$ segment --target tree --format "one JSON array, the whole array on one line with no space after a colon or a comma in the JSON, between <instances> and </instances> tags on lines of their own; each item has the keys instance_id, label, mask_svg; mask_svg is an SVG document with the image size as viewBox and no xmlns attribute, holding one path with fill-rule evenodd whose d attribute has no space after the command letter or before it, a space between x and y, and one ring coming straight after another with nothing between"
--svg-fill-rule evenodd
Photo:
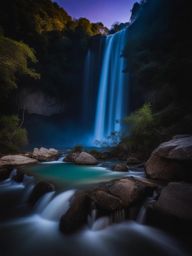
<instances>
[{"instance_id":1,"label":"tree","mask_svg":"<svg viewBox=\"0 0 192 256\"><path fill-rule=\"evenodd\" d=\"M92 30L94 34L94 35L101 34L107 34L108 33L108 29L106 28L102 22L97 22L99 23L92 23Z\"/></svg>"},{"instance_id":2,"label":"tree","mask_svg":"<svg viewBox=\"0 0 192 256\"><path fill-rule=\"evenodd\" d=\"M76 27L77 32L81 33L82 35L91 36L93 35L92 26L92 25L88 19L84 18L80 18L78 21L77 29Z\"/></svg>"},{"instance_id":3,"label":"tree","mask_svg":"<svg viewBox=\"0 0 192 256\"><path fill-rule=\"evenodd\" d=\"M34 53L32 49L30 48L25 44L24 43L15 41L3 36L0 36L0 97L2 98L7 97L10 90L17 88L17 77L20 75L28 76L36 79L39 78L39 74L38 74L31 68L29 68L28 63L35 63L38 61L37 60Z\"/></svg>"},{"instance_id":4,"label":"tree","mask_svg":"<svg viewBox=\"0 0 192 256\"><path fill-rule=\"evenodd\" d=\"M129 116L125 118L125 122L128 126L129 131L129 135L123 139L123 142L126 142L131 152L136 152L142 154L144 155L142 156L148 157L152 150L158 145L160 136L161 135L159 126L158 125L157 121L152 112L151 106L149 103L145 103L143 106L134 112Z\"/></svg>"},{"instance_id":5,"label":"tree","mask_svg":"<svg viewBox=\"0 0 192 256\"><path fill-rule=\"evenodd\" d=\"M3 153L17 152L19 149L27 144L27 134L26 130L21 128L20 126L20 122L17 116L1 116L0 119L0 152Z\"/></svg>"},{"instance_id":6,"label":"tree","mask_svg":"<svg viewBox=\"0 0 192 256\"><path fill-rule=\"evenodd\" d=\"M26 130L21 128L22 124L17 116L13 115L4 115L5 112L10 101L13 103L10 95L13 90L17 88L17 81L20 76L28 76L36 79L40 76L31 68L29 68L28 63L35 63L37 60L33 51L25 43L15 41L1 35L0 38L0 110L1 108L0 117L0 152L2 153L13 152L18 151L19 148L23 146L27 143L27 135Z\"/></svg>"}]
</instances>

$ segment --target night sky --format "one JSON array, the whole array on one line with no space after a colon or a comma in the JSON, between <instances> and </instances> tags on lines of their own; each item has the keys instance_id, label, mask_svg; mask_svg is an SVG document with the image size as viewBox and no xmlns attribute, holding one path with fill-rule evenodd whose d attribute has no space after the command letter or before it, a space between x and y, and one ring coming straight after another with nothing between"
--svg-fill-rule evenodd
<instances>
[{"instance_id":1,"label":"night sky","mask_svg":"<svg viewBox=\"0 0 192 256\"><path fill-rule=\"evenodd\" d=\"M55 0L58 4L64 8L68 13L68 14L74 18L84 17L89 19L90 21L95 22L99 22L99 21L103 22L105 26L110 27L113 23L118 22L127 22L129 19L130 15L130 11L132 7L134 2L136 2L136 0Z\"/></svg>"}]
</instances>

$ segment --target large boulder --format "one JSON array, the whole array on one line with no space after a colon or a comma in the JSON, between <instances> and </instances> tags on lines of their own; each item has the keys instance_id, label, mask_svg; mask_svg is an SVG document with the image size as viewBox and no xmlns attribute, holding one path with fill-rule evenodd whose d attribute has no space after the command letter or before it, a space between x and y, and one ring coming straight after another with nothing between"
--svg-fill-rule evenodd
<instances>
[{"instance_id":1,"label":"large boulder","mask_svg":"<svg viewBox=\"0 0 192 256\"><path fill-rule=\"evenodd\" d=\"M102 217L107 215L112 216L117 216L119 212L123 209L129 209L130 215L132 208L136 206L141 205L142 201L147 195L151 195L153 191L157 188L157 185L147 180L137 180L130 178L126 178L128 179L123 179L104 183L96 185L95 187L85 191L76 192L71 202L69 210L63 215L60 221L60 229L63 233L68 234L73 233L79 230L86 225L88 220L88 216L93 208L97 210L97 217Z\"/></svg>"},{"instance_id":2,"label":"large boulder","mask_svg":"<svg viewBox=\"0 0 192 256\"><path fill-rule=\"evenodd\" d=\"M61 232L65 234L71 234L80 230L83 226L87 224L88 215L90 210L90 205L91 201L86 192L77 192L72 200L69 210L61 217L59 227Z\"/></svg>"},{"instance_id":3,"label":"large boulder","mask_svg":"<svg viewBox=\"0 0 192 256\"><path fill-rule=\"evenodd\" d=\"M128 157L127 160L127 165L137 165L141 163L141 161L134 157Z\"/></svg>"},{"instance_id":4,"label":"large boulder","mask_svg":"<svg viewBox=\"0 0 192 256\"><path fill-rule=\"evenodd\" d=\"M34 188L28 200L28 203L32 206L34 206L37 201L45 194L49 192L51 192L55 190L55 189L54 185L47 182L44 182L42 181L38 183Z\"/></svg>"},{"instance_id":5,"label":"large boulder","mask_svg":"<svg viewBox=\"0 0 192 256\"><path fill-rule=\"evenodd\" d=\"M190 237L192 236L192 206L191 202L192 194L192 185L188 183L182 182L171 182L167 186L163 188L157 201L157 202L148 205L146 209L145 222L147 225L154 226L163 230L167 232L171 232L172 234L185 237L185 236Z\"/></svg>"},{"instance_id":6,"label":"large boulder","mask_svg":"<svg viewBox=\"0 0 192 256\"><path fill-rule=\"evenodd\" d=\"M161 144L158 148L153 151L149 159L146 164L145 168L146 170L146 174L150 177L154 179L167 180L177 180L192 181L192 174L191 170L192 164L192 136L187 136L181 135L183 136L176 136L171 140L167 142Z\"/></svg>"},{"instance_id":7,"label":"large boulder","mask_svg":"<svg viewBox=\"0 0 192 256\"><path fill-rule=\"evenodd\" d=\"M97 159L88 153L86 152L81 152L75 159L75 161L74 159L75 164L84 165L96 165L98 163Z\"/></svg>"},{"instance_id":8,"label":"large boulder","mask_svg":"<svg viewBox=\"0 0 192 256\"><path fill-rule=\"evenodd\" d=\"M109 189L110 193L120 199L124 208L128 207L131 204L141 199L145 196L145 191L147 187L141 183L140 183L133 179L122 179L120 180L115 182Z\"/></svg>"},{"instance_id":9,"label":"large boulder","mask_svg":"<svg viewBox=\"0 0 192 256\"><path fill-rule=\"evenodd\" d=\"M19 166L33 164L37 163L37 160L32 158L21 155L7 155L0 158L0 167L13 166Z\"/></svg>"},{"instance_id":10,"label":"large boulder","mask_svg":"<svg viewBox=\"0 0 192 256\"><path fill-rule=\"evenodd\" d=\"M73 162L71 163L75 162L75 159L79 156L80 152L74 152L70 153L67 155L66 156L64 159L65 162Z\"/></svg>"},{"instance_id":11,"label":"large boulder","mask_svg":"<svg viewBox=\"0 0 192 256\"><path fill-rule=\"evenodd\" d=\"M192 221L192 185L188 183L185 183L174 182L170 183L163 189L157 202L155 205L156 209L157 209L163 212L184 220L187 220Z\"/></svg>"},{"instance_id":12,"label":"large boulder","mask_svg":"<svg viewBox=\"0 0 192 256\"><path fill-rule=\"evenodd\" d=\"M53 148L48 149L43 147L39 148L38 150L38 148L34 148L32 155L32 157L40 161L45 161L56 160L58 158L59 154L58 150L57 150Z\"/></svg>"},{"instance_id":13,"label":"large boulder","mask_svg":"<svg viewBox=\"0 0 192 256\"><path fill-rule=\"evenodd\" d=\"M122 179L112 182L105 183L103 186L94 189L94 190L89 192L90 197L100 209L106 210L109 211L113 211L118 210L123 208L127 208L133 204L139 202L148 195L151 195L153 191L157 188L157 185L148 181L138 180L130 178L128 179Z\"/></svg>"},{"instance_id":14,"label":"large boulder","mask_svg":"<svg viewBox=\"0 0 192 256\"><path fill-rule=\"evenodd\" d=\"M118 163L113 166L113 170L119 172L127 172L128 170L127 164L125 163Z\"/></svg>"},{"instance_id":15,"label":"large boulder","mask_svg":"<svg viewBox=\"0 0 192 256\"><path fill-rule=\"evenodd\" d=\"M91 196L92 199L99 208L103 210L112 211L119 209L122 209L123 207L121 200L117 197L108 193L105 191L99 190L97 190L93 192Z\"/></svg>"},{"instance_id":16,"label":"large boulder","mask_svg":"<svg viewBox=\"0 0 192 256\"><path fill-rule=\"evenodd\" d=\"M169 159L178 160L185 160L183 161L190 160L191 162L192 158L192 136L188 135L178 135L174 137L173 138L173 139L167 142L162 143L155 151L157 152L160 157L164 157Z\"/></svg>"},{"instance_id":17,"label":"large boulder","mask_svg":"<svg viewBox=\"0 0 192 256\"><path fill-rule=\"evenodd\" d=\"M140 177L138 176L133 178L135 179L133 180L137 181L138 185L140 182L142 186L146 186L144 187L149 190L153 190L157 189L159 190L162 186L162 182L156 181L158 180L152 180L144 177Z\"/></svg>"}]
</instances>

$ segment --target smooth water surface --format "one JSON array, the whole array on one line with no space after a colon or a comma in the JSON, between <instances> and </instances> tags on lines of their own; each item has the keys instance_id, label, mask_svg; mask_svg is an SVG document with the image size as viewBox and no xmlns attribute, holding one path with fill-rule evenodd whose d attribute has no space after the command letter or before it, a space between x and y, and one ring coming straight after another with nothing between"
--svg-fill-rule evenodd
<instances>
[{"instance_id":1,"label":"smooth water surface","mask_svg":"<svg viewBox=\"0 0 192 256\"><path fill-rule=\"evenodd\" d=\"M111 171L106 168L101 167L97 166L85 166L75 165L71 163L58 163L48 164L44 163L44 164L35 165L35 166L28 168L27 167L27 171L39 177L40 178L48 179L57 183L66 185L73 186L81 184L88 184L106 181L122 177L126 175L126 173L120 173Z\"/></svg>"}]
</instances>

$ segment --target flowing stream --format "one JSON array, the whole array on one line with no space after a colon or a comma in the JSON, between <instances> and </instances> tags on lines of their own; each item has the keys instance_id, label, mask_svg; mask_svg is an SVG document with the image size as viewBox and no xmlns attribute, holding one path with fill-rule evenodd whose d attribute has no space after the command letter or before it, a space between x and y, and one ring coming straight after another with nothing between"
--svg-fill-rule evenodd
<instances>
[{"instance_id":1,"label":"flowing stream","mask_svg":"<svg viewBox=\"0 0 192 256\"><path fill-rule=\"evenodd\" d=\"M12 180L13 176L16 175L16 170L10 174L10 178L0 183L0 256L31 256L35 255L40 256L51 256L55 255L60 256L64 255L71 256L81 255L88 256L98 256L103 255L122 256L127 255L131 256L148 255L164 256L169 255L175 256L184 255L182 251L174 240L158 230L141 225L135 222L126 222L124 219L124 211L117 212L114 217L120 221L124 222L110 226L110 219L107 217L96 219L96 210L94 209L89 217L88 224L82 231L74 235L66 236L59 232L59 218L68 210L70 203L70 199L73 197L75 190L79 183L75 183L74 179L68 179L67 188L70 182L73 189L65 190L65 185L61 193L50 192L41 197L34 207L30 210L26 203L36 182L33 178L27 175L25 177L23 183L17 183ZM34 174L39 171L41 178L46 179L46 167L48 171L48 177L50 180L50 173L49 166L52 170L52 178L59 167L60 179L65 179L60 172L61 164L53 163L48 164L42 164L34 167ZM83 176L81 183L86 182L83 184L92 183L92 177L89 179L85 179L82 169L88 172L95 171L97 167L77 167L71 166L70 172L76 173L76 168L79 168L80 172ZM108 180L116 178L116 172L109 176L109 171L103 168L97 170L98 173L102 172L105 178L108 176ZM63 172L67 172L68 164L62 163ZM98 175L99 182L102 175ZM59 174L56 174L57 179Z\"/></svg>"}]
</instances>

